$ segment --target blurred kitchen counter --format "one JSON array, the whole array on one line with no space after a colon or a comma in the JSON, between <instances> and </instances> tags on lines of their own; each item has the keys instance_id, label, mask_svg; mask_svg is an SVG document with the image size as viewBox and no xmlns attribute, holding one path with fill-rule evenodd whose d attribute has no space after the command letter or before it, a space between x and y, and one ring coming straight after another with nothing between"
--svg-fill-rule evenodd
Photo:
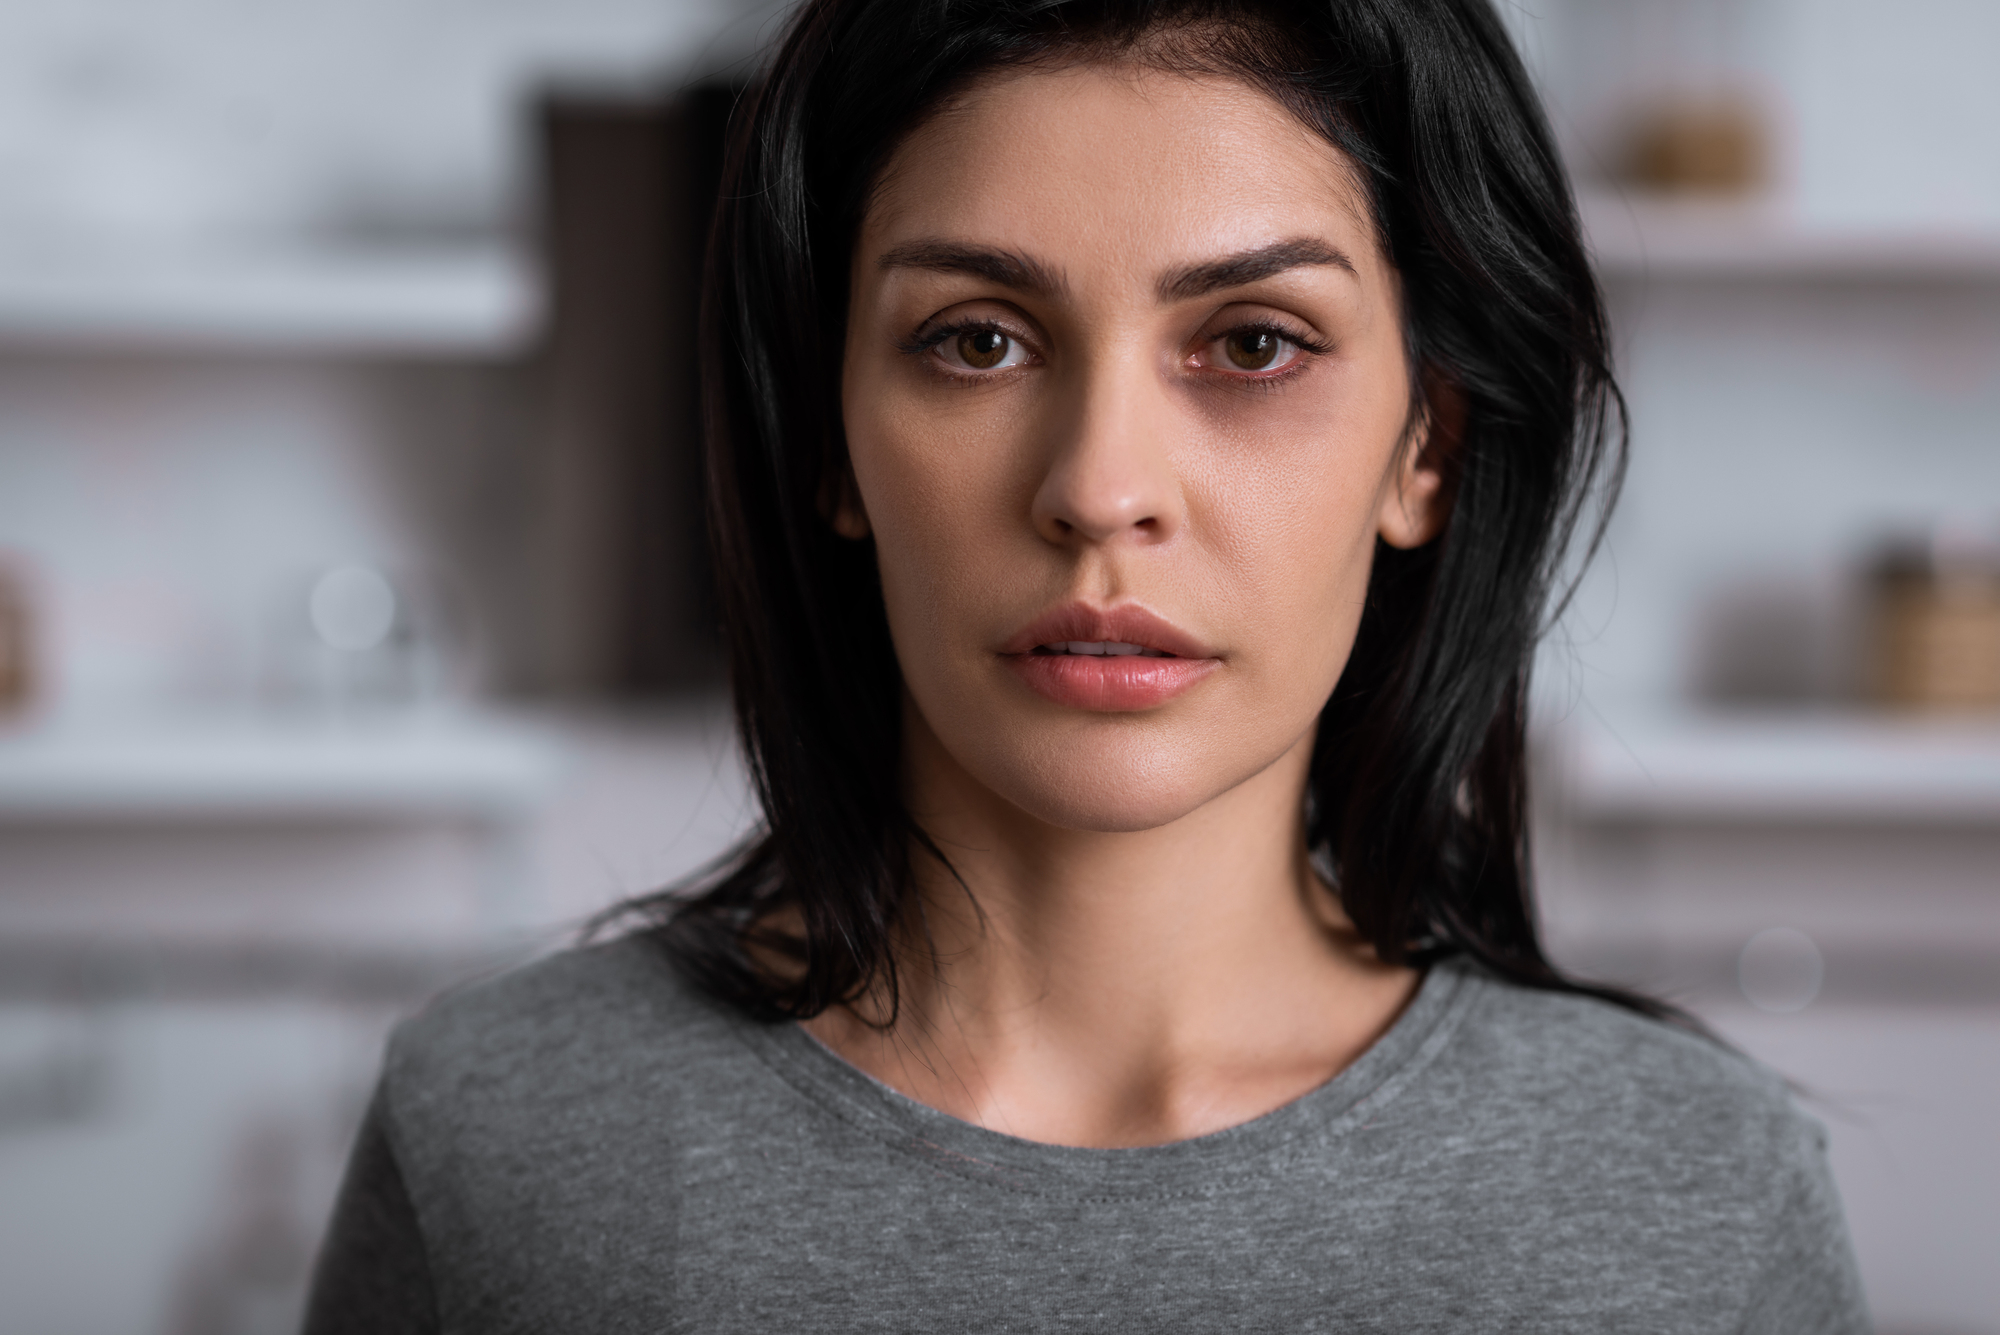
<instances>
[{"instance_id":1,"label":"blurred kitchen counter","mask_svg":"<svg viewBox=\"0 0 2000 1335\"><path fill-rule=\"evenodd\" d=\"M506 820L527 814L554 789L564 752L560 735L546 724L490 711L399 710L337 716L275 711L241 711L42 720L0 735L0 823L94 824L122 821L291 820L409 820L435 816Z\"/></svg>"},{"instance_id":2,"label":"blurred kitchen counter","mask_svg":"<svg viewBox=\"0 0 2000 1335\"><path fill-rule=\"evenodd\" d=\"M1849 822L2000 826L2000 716L1807 711L1686 711L1575 719L1556 739L1568 770L1564 791L1572 816L1600 824L1695 818L1737 824L1786 820L1822 826Z\"/></svg>"},{"instance_id":3,"label":"blurred kitchen counter","mask_svg":"<svg viewBox=\"0 0 2000 1335\"><path fill-rule=\"evenodd\" d=\"M0 954L25 942L97 956L177 945L199 954L272 952L301 961L310 953L433 951L451 957L546 937L618 898L662 884L722 850L736 834L747 810L725 713L710 701L632 712L452 710L329 717L241 713L46 721L0 733Z\"/></svg>"},{"instance_id":4,"label":"blurred kitchen counter","mask_svg":"<svg viewBox=\"0 0 2000 1335\"><path fill-rule=\"evenodd\" d=\"M1780 927L1807 935L1824 959L1823 991L1829 999L2000 1003L2000 721L1991 718L1797 711L1689 711L1573 716L1541 738L1538 860L1551 946L1576 967L1676 995L1736 994L1740 952L1754 934Z\"/></svg>"},{"instance_id":5,"label":"blurred kitchen counter","mask_svg":"<svg viewBox=\"0 0 2000 1335\"><path fill-rule=\"evenodd\" d=\"M245 959L264 951L467 953L533 921L542 892L532 854L533 820L558 793L570 748L555 728L491 712L424 711L332 718L249 712L47 719L0 736L0 950L77 960L186 950Z\"/></svg>"}]
</instances>

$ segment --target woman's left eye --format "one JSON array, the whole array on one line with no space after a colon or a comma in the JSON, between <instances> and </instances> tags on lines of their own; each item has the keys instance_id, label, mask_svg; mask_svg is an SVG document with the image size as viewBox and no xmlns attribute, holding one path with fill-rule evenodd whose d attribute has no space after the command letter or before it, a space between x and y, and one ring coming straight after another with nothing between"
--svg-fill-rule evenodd
<instances>
[{"instance_id":1,"label":"woman's left eye","mask_svg":"<svg viewBox=\"0 0 2000 1335\"><path fill-rule=\"evenodd\" d=\"M935 346L936 353L949 365L958 370L983 372L1007 369L1027 363L1029 353L1019 341L996 329L983 328L962 331L948 335Z\"/></svg>"},{"instance_id":2,"label":"woman's left eye","mask_svg":"<svg viewBox=\"0 0 2000 1335\"><path fill-rule=\"evenodd\" d=\"M1299 359L1304 349L1298 342L1270 328L1254 327L1232 331L1210 341L1201 359L1203 365L1222 370L1253 373L1284 369Z\"/></svg>"}]
</instances>

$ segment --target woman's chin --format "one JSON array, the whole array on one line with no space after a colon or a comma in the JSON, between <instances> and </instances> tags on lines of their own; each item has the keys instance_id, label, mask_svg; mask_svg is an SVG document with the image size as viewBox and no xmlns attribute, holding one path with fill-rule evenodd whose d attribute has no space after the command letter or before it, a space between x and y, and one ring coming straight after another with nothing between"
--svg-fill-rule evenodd
<instances>
[{"instance_id":1,"label":"woman's chin","mask_svg":"<svg viewBox=\"0 0 2000 1335\"><path fill-rule=\"evenodd\" d=\"M1095 794L1070 790L1045 790L1015 799L1015 804L1040 821L1060 829L1097 833L1135 833L1165 827L1199 809L1213 794L1190 797L1149 792L1141 794L1109 792Z\"/></svg>"},{"instance_id":2,"label":"woman's chin","mask_svg":"<svg viewBox=\"0 0 2000 1335\"><path fill-rule=\"evenodd\" d=\"M1156 747L1136 755L1122 748L1108 748L1104 754L1071 750L1060 756L984 757L971 768L987 787L1036 820L1061 829L1107 833L1129 833L1161 828L1189 815L1264 766L1231 766L1191 747L1188 754L1164 754Z\"/></svg>"}]
</instances>

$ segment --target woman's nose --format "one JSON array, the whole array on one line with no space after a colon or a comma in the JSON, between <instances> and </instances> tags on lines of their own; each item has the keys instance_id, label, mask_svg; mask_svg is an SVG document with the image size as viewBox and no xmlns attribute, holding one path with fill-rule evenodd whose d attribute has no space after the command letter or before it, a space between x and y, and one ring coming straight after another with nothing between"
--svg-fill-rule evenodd
<instances>
[{"instance_id":1,"label":"woman's nose","mask_svg":"<svg viewBox=\"0 0 2000 1335\"><path fill-rule=\"evenodd\" d=\"M1082 379L1075 396L1062 406L1063 421L1054 433L1054 449L1031 508L1034 525L1044 539L1059 545L1129 540L1148 545L1165 542L1177 533L1184 519L1184 500L1169 448L1173 437L1172 406L1155 370L1135 365L1100 367Z\"/></svg>"}]
</instances>

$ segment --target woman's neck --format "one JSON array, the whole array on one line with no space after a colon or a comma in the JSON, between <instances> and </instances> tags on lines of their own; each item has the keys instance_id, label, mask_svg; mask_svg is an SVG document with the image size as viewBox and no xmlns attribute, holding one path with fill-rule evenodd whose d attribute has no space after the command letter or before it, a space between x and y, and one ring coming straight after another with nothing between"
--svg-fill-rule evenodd
<instances>
[{"instance_id":1,"label":"woman's neck","mask_svg":"<svg viewBox=\"0 0 2000 1335\"><path fill-rule=\"evenodd\" d=\"M919 1101L993 1130L1050 1143L1101 1146L1158 1144L1204 1134L1260 1116L1317 1086L1353 1060L1386 1028L1414 990L1415 974L1379 963L1310 868L1301 810L1311 738L1258 775L1167 826L1124 834L1060 829L1031 817L973 781L918 724L908 746L913 810L964 882L962 886L928 854L916 853L920 911L908 925L895 1023L885 1030L869 1024L887 1014L880 995L808 1021L807 1030L850 1062Z\"/></svg>"}]
</instances>

